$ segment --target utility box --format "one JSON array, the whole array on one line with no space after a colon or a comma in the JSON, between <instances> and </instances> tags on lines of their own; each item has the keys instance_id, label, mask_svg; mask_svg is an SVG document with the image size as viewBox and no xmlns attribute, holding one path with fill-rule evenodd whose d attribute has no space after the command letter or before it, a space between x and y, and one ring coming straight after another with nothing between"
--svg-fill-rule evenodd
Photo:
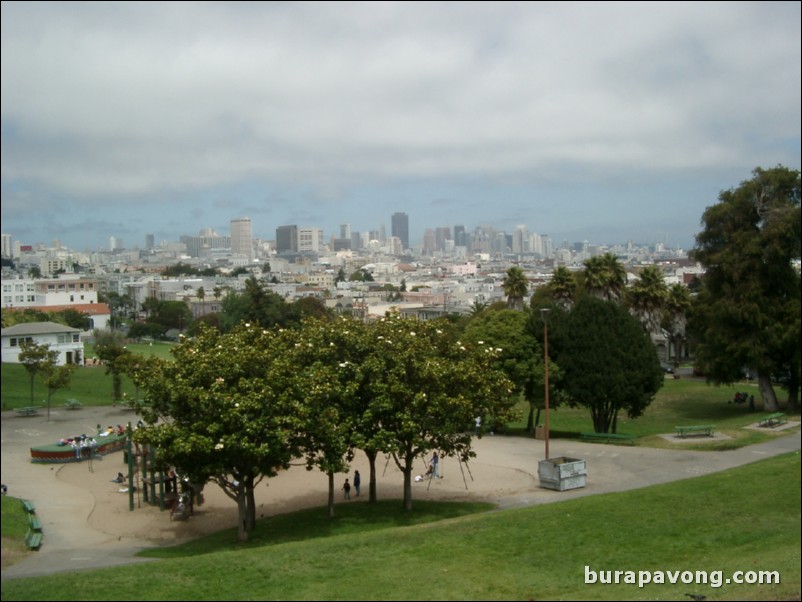
<instances>
[{"instance_id":1,"label":"utility box","mask_svg":"<svg viewBox=\"0 0 802 602\"><path fill-rule=\"evenodd\" d=\"M538 440L545 440L546 436L546 431L544 426L539 425L535 427L535 439Z\"/></svg>"},{"instance_id":2,"label":"utility box","mask_svg":"<svg viewBox=\"0 0 802 602\"><path fill-rule=\"evenodd\" d=\"M559 457L546 460L540 460L538 470L540 486L544 488L561 491L584 487L586 484L586 461L583 459L577 459L565 457Z\"/></svg>"}]
</instances>

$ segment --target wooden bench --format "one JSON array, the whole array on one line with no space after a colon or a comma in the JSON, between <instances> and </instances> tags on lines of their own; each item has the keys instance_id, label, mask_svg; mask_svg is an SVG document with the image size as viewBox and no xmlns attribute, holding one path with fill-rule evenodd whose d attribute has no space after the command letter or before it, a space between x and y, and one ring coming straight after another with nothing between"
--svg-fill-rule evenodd
<instances>
[{"instance_id":1,"label":"wooden bench","mask_svg":"<svg viewBox=\"0 0 802 602\"><path fill-rule=\"evenodd\" d=\"M758 426L765 427L773 427L787 422L787 417L785 413L778 412L766 416L761 419Z\"/></svg>"},{"instance_id":2,"label":"wooden bench","mask_svg":"<svg viewBox=\"0 0 802 602\"><path fill-rule=\"evenodd\" d=\"M32 407L27 407L15 408L15 412L22 416L30 416L38 414L40 408L36 406L30 406Z\"/></svg>"},{"instance_id":3,"label":"wooden bench","mask_svg":"<svg viewBox=\"0 0 802 602\"><path fill-rule=\"evenodd\" d=\"M580 438L583 440L594 441L599 441L605 443L617 443L615 442L628 443L634 446L635 440L635 436L630 434L610 433L585 432L580 434Z\"/></svg>"},{"instance_id":4,"label":"wooden bench","mask_svg":"<svg viewBox=\"0 0 802 602\"><path fill-rule=\"evenodd\" d=\"M684 438L690 434L699 434L705 436L713 436L715 425L694 425L692 426L676 426L675 429L677 436Z\"/></svg>"},{"instance_id":5,"label":"wooden bench","mask_svg":"<svg viewBox=\"0 0 802 602\"><path fill-rule=\"evenodd\" d=\"M83 405L76 399L72 398L66 400L63 405L69 410L75 410L80 409Z\"/></svg>"},{"instance_id":6,"label":"wooden bench","mask_svg":"<svg viewBox=\"0 0 802 602\"><path fill-rule=\"evenodd\" d=\"M41 545L43 537L43 534L40 532L33 531L29 529L25 538L25 542L28 548L35 550L39 549Z\"/></svg>"},{"instance_id":7,"label":"wooden bench","mask_svg":"<svg viewBox=\"0 0 802 602\"><path fill-rule=\"evenodd\" d=\"M33 514L28 515L30 530L31 529L36 532L42 532L42 527L40 519Z\"/></svg>"},{"instance_id":8,"label":"wooden bench","mask_svg":"<svg viewBox=\"0 0 802 602\"><path fill-rule=\"evenodd\" d=\"M22 500L22 503L23 507L27 513L32 514L36 511L34 503L28 500Z\"/></svg>"}]
</instances>

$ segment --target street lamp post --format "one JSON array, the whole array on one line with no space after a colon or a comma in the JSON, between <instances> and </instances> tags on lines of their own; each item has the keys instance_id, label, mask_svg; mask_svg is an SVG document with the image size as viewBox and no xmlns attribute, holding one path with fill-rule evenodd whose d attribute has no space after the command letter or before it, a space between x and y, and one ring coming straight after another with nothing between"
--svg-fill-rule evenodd
<instances>
[{"instance_id":1,"label":"street lamp post","mask_svg":"<svg viewBox=\"0 0 802 602\"><path fill-rule=\"evenodd\" d=\"M544 326L544 355L545 377L545 460L549 459L549 377L548 335L548 316L551 309L545 308L540 309L542 319Z\"/></svg>"}]
</instances>

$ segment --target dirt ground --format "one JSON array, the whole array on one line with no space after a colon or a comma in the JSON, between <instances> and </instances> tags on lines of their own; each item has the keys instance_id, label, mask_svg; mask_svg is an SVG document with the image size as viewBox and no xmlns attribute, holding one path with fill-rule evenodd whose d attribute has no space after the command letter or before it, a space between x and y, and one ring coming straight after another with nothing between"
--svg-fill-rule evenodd
<instances>
[{"instance_id":1,"label":"dirt ground","mask_svg":"<svg viewBox=\"0 0 802 602\"><path fill-rule=\"evenodd\" d=\"M33 500L43 526L44 542L38 556L50 555L47 564L55 571L132 562L135 551L147 547L174 544L237 525L236 504L212 483L204 489L205 501L187 521L171 521L169 511L162 511L137 495L133 512L123 485L112 482L118 472L127 473L123 452L115 452L91 463L35 464L30 462L30 448L52 443L63 437L95 432L96 425L115 425L137 420L133 412L120 408L105 407L52 411L49 421L44 415L21 417L12 412L2 413L2 483L8 486L8 495ZM584 458L587 464L587 479L585 487L562 492L541 488L538 476L538 462L544 458L544 441L520 437L486 436L473 442L478 456L467 465L449 457L440 460L441 479L413 482L413 500L484 500L505 508L553 502L594 494L629 489L714 472L801 447L798 429L792 437L778 437L772 443L730 452L701 452L680 449L668 450L556 440L550 441L550 457ZM327 475L298 465L271 479L266 479L256 488L257 517L284 513L303 508L327 505ZM335 476L337 503L365 503L370 468L364 455L358 452L349 473ZM403 475L390 458L380 457L377 463L377 487L379 499L402 499ZM352 489L350 502L343 499L340 487L347 476L353 481L354 469L362 474L362 495L357 497ZM33 574L42 569L28 566L25 560L3 570L3 578ZM425 474L424 459L417 460L415 474Z\"/></svg>"}]
</instances>

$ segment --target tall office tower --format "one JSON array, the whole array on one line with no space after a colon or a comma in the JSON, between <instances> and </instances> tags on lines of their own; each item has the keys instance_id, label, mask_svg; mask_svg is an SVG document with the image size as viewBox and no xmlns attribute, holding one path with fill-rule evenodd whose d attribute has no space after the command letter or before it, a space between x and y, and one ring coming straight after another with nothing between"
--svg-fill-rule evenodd
<instances>
[{"instance_id":1,"label":"tall office tower","mask_svg":"<svg viewBox=\"0 0 802 602\"><path fill-rule=\"evenodd\" d=\"M543 248L543 243L542 238L539 233L534 233L530 235L530 245L532 252L539 256L544 257Z\"/></svg>"},{"instance_id":2,"label":"tall office tower","mask_svg":"<svg viewBox=\"0 0 802 602\"><path fill-rule=\"evenodd\" d=\"M397 212L392 215L391 222L391 235L397 237L402 241L403 249L409 249L409 228L408 217L406 213Z\"/></svg>"},{"instance_id":3,"label":"tall office tower","mask_svg":"<svg viewBox=\"0 0 802 602\"><path fill-rule=\"evenodd\" d=\"M436 244L437 244L435 232L433 229L426 229L424 233L423 242L422 252L425 254L432 254L436 249Z\"/></svg>"},{"instance_id":4,"label":"tall office tower","mask_svg":"<svg viewBox=\"0 0 802 602\"><path fill-rule=\"evenodd\" d=\"M444 251L446 247L446 240L453 240L451 234L451 228L447 226L443 227L437 227L435 231L436 247L437 251Z\"/></svg>"},{"instance_id":5,"label":"tall office tower","mask_svg":"<svg viewBox=\"0 0 802 602\"><path fill-rule=\"evenodd\" d=\"M463 247L467 246L466 230L464 225L454 225L454 239L455 245L459 247Z\"/></svg>"},{"instance_id":6,"label":"tall office tower","mask_svg":"<svg viewBox=\"0 0 802 602\"><path fill-rule=\"evenodd\" d=\"M231 230L231 251L233 255L239 255L247 257L248 261L253 261L252 227L250 218L244 217L231 220L230 224Z\"/></svg>"},{"instance_id":7,"label":"tall office tower","mask_svg":"<svg viewBox=\"0 0 802 602\"><path fill-rule=\"evenodd\" d=\"M151 250L154 248L155 244L155 238L153 234L146 234L146 248L147 250Z\"/></svg>"},{"instance_id":8,"label":"tall office tower","mask_svg":"<svg viewBox=\"0 0 802 602\"><path fill-rule=\"evenodd\" d=\"M553 241L547 234L543 234L541 238L543 246L543 258L549 258L554 254Z\"/></svg>"},{"instance_id":9,"label":"tall office tower","mask_svg":"<svg viewBox=\"0 0 802 602\"><path fill-rule=\"evenodd\" d=\"M351 239L351 225L347 223L340 225L340 234L339 239Z\"/></svg>"},{"instance_id":10,"label":"tall office tower","mask_svg":"<svg viewBox=\"0 0 802 602\"><path fill-rule=\"evenodd\" d=\"M322 229L313 227L298 228L298 250L301 252L319 252L323 243L323 234Z\"/></svg>"},{"instance_id":11,"label":"tall office tower","mask_svg":"<svg viewBox=\"0 0 802 602\"><path fill-rule=\"evenodd\" d=\"M113 252L114 251L120 247L118 240L115 236L110 236L109 241L109 251Z\"/></svg>"},{"instance_id":12,"label":"tall office tower","mask_svg":"<svg viewBox=\"0 0 802 602\"><path fill-rule=\"evenodd\" d=\"M12 257L11 234L2 234L2 257Z\"/></svg>"},{"instance_id":13,"label":"tall office tower","mask_svg":"<svg viewBox=\"0 0 802 602\"><path fill-rule=\"evenodd\" d=\"M384 224L382 223L380 226L379 231L379 235L377 239L380 243L380 244L384 244L385 243L387 239L386 234L386 229Z\"/></svg>"},{"instance_id":14,"label":"tall office tower","mask_svg":"<svg viewBox=\"0 0 802 602\"><path fill-rule=\"evenodd\" d=\"M276 249L278 253L287 253L298 252L299 248L298 225L289 225L287 226L281 226L276 229Z\"/></svg>"},{"instance_id":15,"label":"tall office tower","mask_svg":"<svg viewBox=\"0 0 802 602\"><path fill-rule=\"evenodd\" d=\"M524 254L529 251L528 246L528 229L526 225L517 225L512 237L512 253L518 255Z\"/></svg>"}]
</instances>

